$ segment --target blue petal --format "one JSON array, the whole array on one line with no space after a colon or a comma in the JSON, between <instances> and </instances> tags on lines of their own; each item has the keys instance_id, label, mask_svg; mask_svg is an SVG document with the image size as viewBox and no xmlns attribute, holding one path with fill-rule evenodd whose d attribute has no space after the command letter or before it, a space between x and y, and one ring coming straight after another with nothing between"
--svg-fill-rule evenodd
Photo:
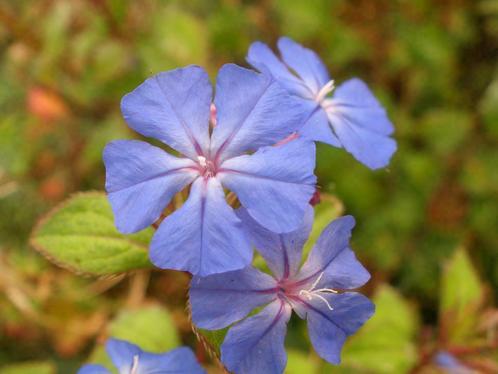
<instances>
[{"instance_id":1,"label":"blue petal","mask_svg":"<svg viewBox=\"0 0 498 374\"><path fill-rule=\"evenodd\" d=\"M207 154L209 143L209 125L210 107L212 95L212 89L207 73L201 68L197 66L188 66L188 67L160 73L148 79L133 91L122 98L121 107L124 118L131 128L145 136L158 139L183 154L195 160L200 153Z\"/></svg>"},{"instance_id":2,"label":"blue petal","mask_svg":"<svg viewBox=\"0 0 498 374\"><path fill-rule=\"evenodd\" d=\"M197 176L198 172L192 169L196 164L189 159L173 157L160 149L141 141L131 140L111 141L105 148L103 157L106 168L106 189L115 217L116 225L119 231L126 233L136 232L148 226L158 219L161 213L174 195L181 190Z\"/></svg>"},{"instance_id":3,"label":"blue petal","mask_svg":"<svg viewBox=\"0 0 498 374\"><path fill-rule=\"evenodd\" d=\"M315 52L301 45L286 37L281 37L278 42L278 47L285 63L297 73L305 82L314 94L316 95L320 90L330 79L329 75L325 66Z\"/></svg>"},{"instance_id":4,"label":"blue petal","mask_svg":"<svg viewBox=\"0 0 498 374\"><path fill-rule=\"evenodd\" d=\"M338 87L332 99L333 104L328 112L329 120L336 134L346 150L352 154L355 158L370 168L375 169L386 166L397 147L395 141L388 136L393 132L393 127L384 110L365 84L360 79L352 79Z\"/></svg>"},{"instance_id":5,"label":"blue petal","mask_svg":"<svg viewBox=\"0 0 498 374\"><path fill-rule=\"evenodd\" d=\"M313 92L306 86L302 80L290 72L287 66L278 59L270 48L266 44L259 42L255 42L250 46L246 60L255 68L264 73L269 73L286 89L291 93L300 97L311 99L314 97Z\"/></svg>"},{"instance_id":6,"label":"blue petal","mask_svg":"<svg viewBox=\"0 0 498 374\"><path fill-rule=\"evenodd\" d=\"M260 313L248 318L232 327L228 332L221 347L221 359L228 370L240 374L247 374L251 373L258 374L262 373L277 374L283 373L287 360L284 343L287 327L287 323L290 317L291 311L289 305L280 301L275 301L263 309Z\"/></svg>"},{"instance_id":7,"label":"blue petal","mask_svg":"<svg viewBox=\"0 0 498 374\"><path fill-rule=\"evenodd\" d=\"M212 275L204 278L198 277L193 277L189 292L192 315L192 320L198 327L212 330L223 328L243 318L255 308L273 301L276 297L277 285L275 279L250 266L241 270Z\"/></svg>"},{"instance_id":8,"label":"blue petal","mask_svg":"<svg viewBox=\"0 0 498 374\"><path fill-rule=\"evenodd\" d=\"M164 269L171 269L188 271L195 275L201 276L241 269L250 263L252 256L252 250L242 228L242 224L226 201L222 187L216 178L205 179L199 178L192 185L189 198L181 208L166 218L162 223L152 239L150 254L151 261L157 266Z\"/></svg>"},{"instance_id":9,"label":"blue petal","mask_svg":"<svg viewBox=\"0 0 498 374\"><path fill-rule=\"evenodd\" d=\"M213 131L211 145L211 156L219 162L249 150L255 150L262 146L271 145L284 138L301 127L305 112L301 106L301 99L292 96L274 80L268 75L259 73L231 64L227 64L222 67L218 75L217 82L215 104L217 112L217 125Z\"/></svg>"},{"instance_id":10,"label":"blue petal","mask_svg":"<svg viewBox=\"0 0 498 374\"><path fill-rule=\"evenodd\" d=\"M316 177L312 174L315 166L315 148L312 142L297 139L281 146L260 148L256 153L235 158L226 161L222 164L218 175L225 186L236 193L241 203L256 221L270 230L279 233L292 231L297 229L301 223L309 201L315 190Z\"/></svg>"},{"instance_id":11,"label":"blue petal","mask_svg":"<svg viewBox=\"0 0 498 374\"><path fill-rule=\"evenodd\" d=\"M339 140L334 133L329 123L329 120L326 113L319 105L304 125L299 131L303 138L315 141L326 143L336 147L342 148L341 144Z\"/></svg>"},{"instance_id":12,"label":"blue petal","mask_svg":"<svg viewBox=\"0 0 498 374\"><path fill-rule=\"evenodd\" d=\"M355 224L353 216L345 216L335 220L324 229L311 251L309 256L299 273L297 278L301 284L311 284L321 276L320 282L316 286L316 288L324 287L336 289L352 289L360 287L368 281L370 277L369 273L357 260L353 252L349 247L349 240L351 236L351 231Z\"/></svg>"},{"instance_id":13,"label":"blue petal","mask_svg":"<svg viewBox=\"0 0 498 374\"><path fill-rule=\"evenodd\" d=\"M278 234L268 230L253 219L244 208L240 208L236 212L243 222L249 238L258 251L260 252L277 279L286 279L295 275L300 265L302 254L302 249L310 234L313 222L313 218L314 212L312 207L308 205L302 223L298 229L289 233L282 234Z\"/></svg>"},{"instance_id":14,"label":"blue petal","mask_svg":"<svg viewBox=\"0 0 498 374\"><path fill-rule=\"evenodd\" d=\"M111 374L111 371L110 371L103 366L101 365L91 364L87 364L82 367L78 370L77 374Z\"/></svg>"},{"instance_id":15,"label":"blue petal","mask_svg":"<svg viewBox=\"0 0 498 374\"><path fill-rule=\"evenodd\" d=\"M163 354L158 354L143 352L140 356L137 373L144 374L176 373L181 374L181 373L188 374L204 374L205 370L200 365L191 349L186 347L181 347Z\"/></svg>"},{"instance_id":16,"label":"blue petal","mask_svg":"<svg viewBox=\"0 0 498 374\"><path fill-rule=\"evenodd\" d=\"M342 294L322 294L334 310L329 309L326 303L318 298L314 298L309 301L307 299L302 307L306 315L308 326L308 331L311 342L318 355L329 362L335 364L340 364L340 355L342 347L347 337L355 333L373 314L375 310L375 306L369 299L362 295L357 293L346 293Z\"/></svg>"},{"instance_id":17,"label":"blue petal","mask_svg":"<svg viewBox=\"0 0 498 374\"><path fill-rule=\"evenodd\" d=\"M126 372L130 371L133 365L135 355L139 357L142 351L139 347L135 345L123 340L115 339L112 338L107 341L106 346L106 350L113 363L117 369L121 372Z\"/></svg>"}]
</instances>

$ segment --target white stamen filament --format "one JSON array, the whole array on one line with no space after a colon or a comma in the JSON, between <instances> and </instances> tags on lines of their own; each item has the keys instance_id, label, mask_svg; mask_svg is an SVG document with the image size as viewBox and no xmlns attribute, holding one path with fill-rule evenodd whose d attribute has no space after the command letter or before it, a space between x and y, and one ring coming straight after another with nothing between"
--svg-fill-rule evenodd
<instances>
[{"instance_id":1,"label":"white stamen filament","mask_svg":"<svg viewBox=\"0 0 498 374\"><path fill-rule=\"evenodd\" d=\"M138 373L138 369L139 357L138 355L134 355L133 358L133 362L132 367L130 373L131 374L136 374Z\"/></svg>"},{"instance_id":2,"label":"white stamen filament","mask_svg":"<svg viewBox=\"0 0 498 374\"><path fill-rule=\"evenodd\" d=\"M333 91L335 87L334 82L334 80L331 80L325 84L320 90L316 96L315 99L318 103L320 103L325 99L327 95Z\"/></svg>"},{"instance_id":3,"label":"white stamen filament","mask_svg":"<svg viewBox=\"0 0 498 374\"><path fill-rule=\"evenodd\" d=\"M314 297L316 297L323 301L327 306L329 310L333 310L332 306L329 303L323 296L319 294L320 292L331 293L337 293L339 292L333 289L327 288L314 289L317 286L321 279L324 273L322 271L318 277L313 283L309 290L301 290L299 291L299 295L306 297L310 302Z\"/></svg>"}]
</instances>

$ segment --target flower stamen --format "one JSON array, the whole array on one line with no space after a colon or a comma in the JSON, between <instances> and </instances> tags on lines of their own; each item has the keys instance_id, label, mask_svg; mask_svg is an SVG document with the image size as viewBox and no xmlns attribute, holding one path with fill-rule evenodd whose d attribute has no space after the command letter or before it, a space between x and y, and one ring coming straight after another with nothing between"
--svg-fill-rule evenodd
<instances>
[{"instance_id":1,"label":"flower stamen","mask_svg":"<svg viewBox=\"0 0 498 374\"><path fill-rule=\"evenodd\" d=\"M323 288L315 289L315 288L318 284L323 276L323 271L314 282L308 290L300 290L298 295L306 297L310 302L314 297L316 297L323 301L327 306L329 310L333 310L332 306L329 303L320 293L332 293L336 294L339 292L335 290L330 288Z\"/></svg>"},{"instance_id":2,"label":"flower stamen","mask_svg":"<svg viewBox=\"0 0 498 374\"><path fill-rule=\"evenodd\" d=\"M133 361L131 369L130 374L137 374L138 372L139 357L138 355L134 355L133 357Z\"/></svg>"},{"instance_id":3,"label":"flower stamen","mask_svg":"<svg viewBox=\"0 0 498 374\"><path fill-rule=\"evenodd\" d=\"M321 103L326 97L329 94L333 91L335 87L334 80L331 80L325 84L320 90L316 96L315 99L318 103Z\"/></svg>"}]
</instances>

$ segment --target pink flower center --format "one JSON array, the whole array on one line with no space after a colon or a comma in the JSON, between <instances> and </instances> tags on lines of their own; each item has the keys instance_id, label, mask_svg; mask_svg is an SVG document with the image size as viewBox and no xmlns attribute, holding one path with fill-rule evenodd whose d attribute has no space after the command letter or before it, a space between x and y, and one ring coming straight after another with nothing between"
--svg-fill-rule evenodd
<instances>
[{"instance_id":1,"label":"pink flower center","mask_svg":"<svg viewBox=\"0 0 498 374\"><path fill-rule=\"evenodd\" d=\"M198 156L198 164L199 172L205 179L210 178L215 176L217 172L217 168L215 163L212 161L203 156Z\"/></svg>"}]
</instances>

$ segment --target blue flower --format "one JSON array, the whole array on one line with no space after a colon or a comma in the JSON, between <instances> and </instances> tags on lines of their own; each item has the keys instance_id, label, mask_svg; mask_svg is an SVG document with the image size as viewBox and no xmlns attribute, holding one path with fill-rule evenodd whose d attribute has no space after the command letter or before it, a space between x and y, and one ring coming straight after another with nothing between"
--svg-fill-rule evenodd
<instances>
[{"instance_id":1,"label":"blue flower","mask_svg":"<svg viewBox=\"0 0 498 374\"><path fill-rule=\"evenodd\" d=\"M106 189L114 213L117 228L124 233L132 233L145 228L157 220L174 195L192 183L189 196L182 207L166 218L160 225L151 242L150 259L159 268L183 270L202 276L243 268L250 263L252 256L251 247L243 231L241 221L225 200L224 188L233 191L252 217L263 225L276 232L288 232L296 229L302 220L307 203L313 194L316 178L313 174L315 163L315 150L312 142L299 139L280 146L271 146L298 128L303 117L303 112L298 103L271 77L231 64L222 67L218 75L214 103L216 110L216 125L210 130L212 90L208 76L200 67L192 66L158 74L150 78L124 97L121 104L123 115L130 127L145 136L155 138L180 153L183 157L176 157L155 146L136 140L120 140L109 143L104 150L104 161L106 168Z\"/></svg>"},{"instance_id":2,"label":"blue flower","mask_svg":"<svg viewBox=\"0 0 498 374\"><path fill-rule=\"evenodd\" d=\"M114 365L118 370L120 374L150 374L173 373L203 374L205 372L197 361L193 353L189 348L185 347L178 348L163 354L159 354L144 352L137 346L122 340L114 339L109 339L106 345L106 350ZM90 364L82 367L77 374L111 374L111 371L100 365Z\"/></svg>"},{"instance_id":3,"label":"blue flower","mask_svg":"<svg viewBox=\"0 0 498 374\"><path fill-rule=\"evenodd\" d=\"M253 43L250 47L247 58L248 62L256 68L263 72L267 72L280 82L290 93L300 98L307 107L309 115L308 120L300 131L303 136L316 141L324 142L336 147L343 147L359 161L372 169L376 169L386 166L396 149L396 142L388 136L393 133L393 127L387 116L385 111L373 95L364 82L358 79L352 79L345 82L336 88L323 63L313 51L304 47L285 37L281 37L278 42L281 59L276 56L266 44L259 42Z\"/></svg>"},{"instance_id":4,"label":"blue flower","mask_svg":"<svg viewBox=\"0 0 498 374\"><path fill-rule=\"evenodd\" d=\"M374 306L366 297L354 292L337 292L357 288L368 282L370 275L358 261L349 246L349 240L355 220L350 216L339 218L327 226L317 241L304 265L299 269L303 246L309 235L313 219L313 210L309 206L302 226L292 233L276 234L256 223L244 209L239 209L238 214L244 222L252 242L265 259L274 276L269 275L250 266L241 270L204 277L193 277L190 290L190 299L193 322L199 327L210 330L221 329L235 323L229 330L221 347L221 358L228 370L238 373L282 373L286 365L284 342L288 321L293 309L301 319L307 319L309 336L312 344L319 355L326 360L335 364L340 363L340 352L346 338L363 325L374 313ZM259 313L244 319L254 308L265 306Z\"/></svg>"}]
</instances>

